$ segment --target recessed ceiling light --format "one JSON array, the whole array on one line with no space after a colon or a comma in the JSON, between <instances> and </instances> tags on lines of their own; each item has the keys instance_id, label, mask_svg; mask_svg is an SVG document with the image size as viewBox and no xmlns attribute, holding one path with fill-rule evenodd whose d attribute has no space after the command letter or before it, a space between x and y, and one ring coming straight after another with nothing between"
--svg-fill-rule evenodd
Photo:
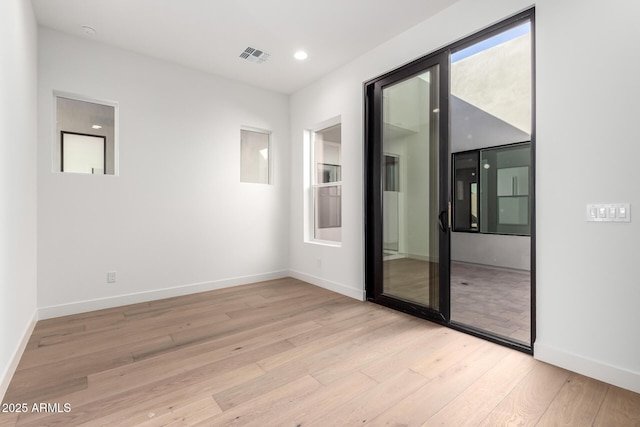
<instances>
[{"instance_id":1,"label":"recessed ceiling light","mask_svg":"<svg viewBox=\"0 0 640 427\"><path fill-rule=\"evenodd\" d=\"M96 34L96 30L92 27L87 25L83 25L82 28L83 32L88 35L91 36L95 35Z\"/></svg>"},{"instance_id":2,"label":"recessed ceiling light","mask_svg":"<svg viewBox=\"0 0 640 427\"><path fill-rule=\"evenodd\" d=\"M91 126L93 127L91 128L96 129L100 129L103 127L100 125L95 124Z\"/></svg>"},{"instance_id":3,"label":"recessed ceiling light","mask_svg":"<svg viewBox=\"0 0 640 427\"><path fill-rule=\"evenodd\" d=\"M294 54L294 58L301 61L307 59L308 55L305 51L298 51Z\"/></svg>"}]
</instances>

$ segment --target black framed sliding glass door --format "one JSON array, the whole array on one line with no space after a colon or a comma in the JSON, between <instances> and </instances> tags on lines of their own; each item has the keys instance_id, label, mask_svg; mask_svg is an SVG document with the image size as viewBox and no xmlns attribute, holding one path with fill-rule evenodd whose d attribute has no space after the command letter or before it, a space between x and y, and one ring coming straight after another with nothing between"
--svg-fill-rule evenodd
<instances>
[{"instance_id":1,"label":"black framed sliding glass door","mask_svg":"<svg viewBox=\"0 0 640 427\"><path fill-rule=\"evenodd\" d=\"M535 142L534 13L531 9L382 76L365 83L365 161L366 170L365 281L368 300L445 324L449 326L532 354L535 338Z\"/></svg>"},{"instance_id":2,"label":"black framed sliding glass door","mask_svg":"<svg viewBox=\"0 0 640 427\"><path fill-rule=\"evenodd\" d=\"M418 62L367 85L367 107L372 119L368 125L367 150L368 165L367 220L368 281L374 284L368 292L368 298L382 304L423 317L443 321L448 318L448 206L447 176L448 172L447 107L446 85L441 85L441 75L447 66L446 57L440 54Z\"/></svg>"}]
</instances>

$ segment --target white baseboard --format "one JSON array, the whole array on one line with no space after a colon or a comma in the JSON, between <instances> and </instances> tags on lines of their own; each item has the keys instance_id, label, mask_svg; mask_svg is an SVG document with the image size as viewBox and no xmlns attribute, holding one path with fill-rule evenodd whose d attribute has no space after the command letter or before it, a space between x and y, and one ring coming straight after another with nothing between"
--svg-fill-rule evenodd
<instances>
[{"instance_id":1,"label":"white baseboard","mask_svg":"<svg viewBox=\"0 0 640 427\"><path fill-rule=\"evenodd\" d=\"M38 313L39 319L45 319L87 312L138 303L208 291L252 283L283 278L288 276L288 270L278 271L254 275L238 277L194 284L183 285L174 287L116 296L92 300L81 301L52 306L40 307Z\"/></svg>"},{"instance_id":2,"label":"white baseboard","mask_svg":"<svg viewBox=\"0 0 640 427\"><path fill-rule=\"evenodd\" d=\"M411 259L421 261L425 261L438 263L438 259L434 257L424 255L405 253L392 253L394 254L384 256L384 261L390 260L401 259Z\"/></svg>"},{"instance_id":3,"label":"white baseboard","mask_svg":"<svg viewBox=\"0 0 640 427\"><path fill-rule=\"evenodd\" d=\"M539 360L616 386L638 393L640 393L640 372L635 372L587 358L546 345L536 343L534 346L534 357Z\"/></svg>"},{"instance_id":4,"label":"white baseboard","mask_svg":"<svg viewBox=\"0 0 640 427\"><path fill-rule=\"evenodd\" d=\"M5 395L13 376L31 336L38 319L37 315L37 311L34 311L32 318L23 333L22 338L12 356L9 364L2 373L0 379L0 402L4 401Z\"/></svg>"},{"instance_id":5,"label":"white baseboard","mask_svg":"<svg viewBox=\"0 0 640 427\"><path fill-rule=\"evenodd\" d=\"M438 258L432 257L428 255L414 254L408 253L407 255L406 253L406 258L422 261L434 262L438 262Z\"/></svg>"},{"instance_id":6,"label":"white baseboard","mask_svg":"<svg viewBox=\"0 0 640 427\"><path fill-rule=\"evenodd\" d=\"M335 282L334 282L294 270L289 270L289 276L306 282L332 291L364 302L365 299L365 293L363 289L357 289Z\"/></svg>"}]
</instances>

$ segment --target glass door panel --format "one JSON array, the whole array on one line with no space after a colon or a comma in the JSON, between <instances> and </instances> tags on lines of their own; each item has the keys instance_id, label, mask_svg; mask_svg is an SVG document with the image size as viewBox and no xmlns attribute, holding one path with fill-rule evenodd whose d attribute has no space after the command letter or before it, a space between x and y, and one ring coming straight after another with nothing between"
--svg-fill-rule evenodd
<instances>
[{"instance_id":1,"label":"glass door panel","mask_svg":"<svg viewBox=\"0 0 640 427\"><path fill-rule=\"evenodd\" d=\"M532 307L535 279L535 251L531 251L535 234L534 147L533 14L531 10L365 83L365 275L366 297L370 301L438 322L530 353L535 335L535 311Z\"/></svg>"},{"instance_id":2,"label":"glass door panel","mask_svg":"<svg viewBox=\"0 0 640 427\"><path fill-rule=\"evenodd\" d=\"M406 79L382 87L382 157L381 161L383 224L383 273L382 294L387 297L419 305L436 311L440 309L439 291L440 287L440 232L438 215L440 211L439 130L439 65L434 65Z\"/></svg>"},{"instance_id":3,"label":"glass door panel","mask_svg":"<svg viewBox=\"0 0 640 427\"><path fill-rule=\"evenodd\" d=\"M454 172L451 183L454 221L451 237L451 278L450 295L451 323L526 348L531 347L531 291L532 167L531 143L532 137L532 41L531 22L526 19L452 52L450 66L450 111L451 147Z\"/></svg>"}]
</instances>

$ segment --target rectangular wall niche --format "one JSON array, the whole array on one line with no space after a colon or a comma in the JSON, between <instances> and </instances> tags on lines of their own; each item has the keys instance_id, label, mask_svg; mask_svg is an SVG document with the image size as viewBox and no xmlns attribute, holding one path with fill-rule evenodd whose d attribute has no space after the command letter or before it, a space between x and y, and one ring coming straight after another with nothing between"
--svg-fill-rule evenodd
<instances>
[{"instance_id":1,"label":"rectangular wall niche","mask_svg":"<svg viewBox=\"0 0 640 427\"><path fill-rule=\"evenodd\" d=\"M56 109L56 140L54 152L57 159L53 169L61 172L102 175L116 175L115 139L116 133L115 125L116 121L116 106L104 104L97 101L90 101L75 99L71 97L57 95L55 99Z\"/></svg>"}]
</instances>

